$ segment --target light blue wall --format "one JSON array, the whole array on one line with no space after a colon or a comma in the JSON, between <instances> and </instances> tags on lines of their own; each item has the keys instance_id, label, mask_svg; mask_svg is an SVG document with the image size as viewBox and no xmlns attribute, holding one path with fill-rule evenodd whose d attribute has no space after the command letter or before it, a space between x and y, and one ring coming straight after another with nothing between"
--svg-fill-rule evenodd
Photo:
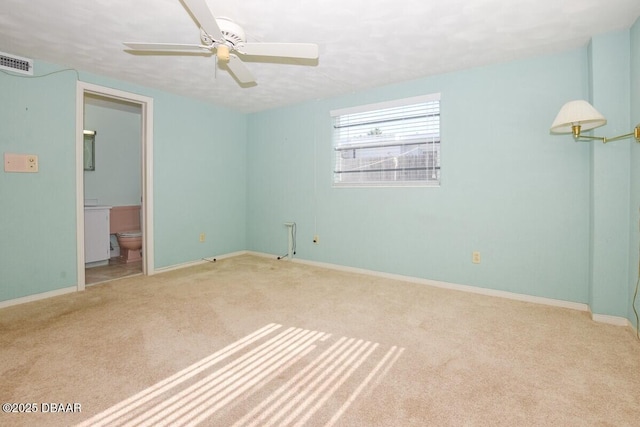
<instances>
[{"instance_id":1,"label":"light blue wall","mask_svg":"<svg viewBox=\"0 0 640 427\"><path fill-rule=\"evenodd\" d=\"M628 275L630 167L629 159L631 142L628 138L603 144L596 141L587 143L591 148L591 248L590 305L593 313L620 316L625 317L628 309ZM629 31L625 30L597 36L592 39L590 47L591 63L591 101L595 108L607 118L607 125L594 130L595 135L612 136L628 133L630 128L629 120L630 96L630 42Z\"/></svg>"},{"instance_id":2,"label":"light blue wall","mask_svg":"<svg viewBox=\"0 0 640 427\"><path fill-rule=\"evenodd\" d=\"M148 96L154 98L154 143L153 147L154 191L154 235L155 267L160 268L198 260L202 258L246 249L246 115L221 108L206 102L83 73L82 80ZM203 232L207 235L205 243L199 243L199 236Z\"/></svg>"},{"instance_id":3,"label":"light blue wall","mask_svg":"<svg viewBox=\"0 0 640 427\"><path fill-rule=\"evenodd\" d=\"M39 172L34 174L0 172L0 301L71 286L76 283L76 247L75 168L75 95L76 78L74 72L63 72L45 77L32 79L13 77L0 72L0 90L3 100L0 104L0 152L34 154L39 156ZM43 64L38 64L39 73L53 71L53 67Z\"/></svg>"},{"instance_id":4,"label":"light blue wall","mask_svg":"<svg viewBox=\"0 0 640 427\"><path fill-rule=\"evenodd\" d=\"M157 267L169 266L200 259L204 257L244 250L246 246L246 116L219 108L207 103L168 95L154 97L160 102L154 103L155 113L154 175L155 197L155 254ZM206 243L198 243L200 232L206 232Z\"/></svg>"},{"instance_id":5,"label":"light blue wall","mask_svg":"<svg viewBox=\"0 0 640 427\"><path fill-rule=\"evenodd\" d=\"M566 53L437 76L340 97L254 114L249 119L247 228L249 249L276 254L286 252L287 238L284 221L296 221L298 228L297 254L299 258L566 300L586 302L589 265L589 146L548 134L550 125L564 101L585 97L589 87L586 49ZM442 187L436 188L331 188L332 154L329 110L434 92L442 93ZM471 264L471 253L481 251L482 264ZM320 236L320 245L311 243L314 233Z\"/></svg>"},{"instance_id":6,"label":"light blue wall","mask_svg":"<svg viewBox=\"0 0 640 427\"><path fill-rule=\"evenodd\" d=\"M95 97L85 96L84 117L84 128L97 131L95 146L95 171L84 171L84 193L85 199L93 199L102 205L119 206L140 205L142 194L141 132L142 128L141 106Z\"/></svg>"},{"instance_id":7,"label":"light blue wall","mask_svg":"<svg viewBox=\"0 0 640 427\"><path fill-rule=\"evenodd\" d=\"M636 319L633 307L633 299L639 274L640 252L640 144L631 142L630 169L630 183L629 248L629 279L627 317L636 328ZM632 27L630 31L630 103L630 124L632 128L640 123L640 18ZM639 308L640 301L636 301L636 307Z\"/></svg>"},{"instance_id":8,"label":"light blue wall","mask_svg":"<svg viewBox=\"0 0 640 427\"><path fill-rule=\"evenodd\" d=\"M34 174L0 173L0 301L36 294L76 285L75 115L76 73L71 70L38 78L23 78L0 73L0 90L7 101L0 105L0 151L35 154L39 155L40 173ZM246 202L246 115L213 106L208 103L80 72L81 80L154 98L154 207L155 267L160 268L246 248L245 220ZM35 61L36 76L57 70L57 66ZM201 244L198 240L200 231L207 233L207 241Z\"/></svg>"}]
</instances>

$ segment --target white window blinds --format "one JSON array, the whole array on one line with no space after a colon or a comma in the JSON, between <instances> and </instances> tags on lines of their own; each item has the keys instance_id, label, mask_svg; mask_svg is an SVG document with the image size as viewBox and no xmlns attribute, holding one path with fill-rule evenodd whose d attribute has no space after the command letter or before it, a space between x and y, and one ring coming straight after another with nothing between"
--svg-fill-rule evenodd
<instances>
[{"instance_id":1,"label":"white window blinds","mask_svg":"<svg viewBox=\"0 0 640 427\"><path fill-rule=\"evenodd\" d=\"M333 175L335 186L414 186L421 185L437 186L440 182L440 93L421 97L416 97L340 110L332 111L334 132L333 143L335 158Z\"/></svg>"}]
</instances>

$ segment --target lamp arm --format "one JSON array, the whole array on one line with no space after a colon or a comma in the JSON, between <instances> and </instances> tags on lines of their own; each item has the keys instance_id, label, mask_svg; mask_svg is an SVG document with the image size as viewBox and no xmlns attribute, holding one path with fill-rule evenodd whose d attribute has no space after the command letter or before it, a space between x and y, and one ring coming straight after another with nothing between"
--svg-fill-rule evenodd
<instances>
[{"instance_id":1,"label":"lamp arm","mask_svg":"<svg viewBox=\"0 0 640 427\"><path fill-rule=\"evenodd\" d=\"M627 138L634 135L634 131L630 133L609 138L604 137L602 142L606 144L607 143L609 142Z\"/></svg>"},{"instance_id":2,"label":"lamp arm","mask_svg":"<svg viewBox=\"0 0 640 427\"><path fill-rule=\"evenodd\" d=\"M581 139L595 140L599 140L604 143L606 143L609 139L605 138L607 137L603 137L584 135L580 134L580 135L574 137L576 140Z\"/></svg>"},{"instance_id":3,"label":"lamp arm","mask_svg":"<svg viewBox=\"0 0 640 427\"><path fill-rule=\"evenodd\" d=\"M627 134L617 136L609 138L603 138L603 143L607 143L608 142L627 138L632 136L635 138L636 142L640 142L640 125L639 125L634 128L634 131Z\"/></svg>"},{"instance_id":4,"label":"lamp arm","mask_svg":"<svg viewBox=\"0 0 640 427\"><path fill-rule=\"evenodd\" d=\"M580 126L573 126L572 130L575 140L581 139L600 140L605 144L609 142L618 140L628 138L632 136L635 138L636 142L640 143L640 124L634 128L634 131L629 133L613 137L599 137L595 136L583 135L580 132Z\"/></svg>"}]
</instances>

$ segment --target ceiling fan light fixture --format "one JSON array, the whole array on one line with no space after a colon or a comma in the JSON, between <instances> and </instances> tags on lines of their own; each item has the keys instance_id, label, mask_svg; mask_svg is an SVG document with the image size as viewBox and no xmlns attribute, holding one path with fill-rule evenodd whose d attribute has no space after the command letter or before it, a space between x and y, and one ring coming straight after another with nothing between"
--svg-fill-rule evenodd
<instances>
[{"instance_id":1,"label":"ceiling fan light fixture","mask_svg":"<svg viewBox=\"0 0 640 427\"><path fill-rule=\"evenodd\" d=\"M228 62L230 58L230 54L228 46L222 44L217 47L217 57L219 61Z\"/></svg>"},{"instance_id":2,"label":"ceiling fan light fixture","mask_svg":"<svg viewBox=\"0 0 640 427\"><path fill-rule=\"evenodd\" d=\"M254 78L242 59L247 56L257 56L259 61L265 62L262 57L278 57L308 59L318 59L318 45L309 43L267 43L261 42L247 43L245 32L239 25L228 18L222 17L216 18L209 7L208 0L180 0L183 5L196 21L200 31L200 44L166 43L152 43L126 42L125 44L130 50L138 52L174 52L180 54L203 54L207 56L211 55L215 52L216 63L220 63L237 81L243 87L251 87L257 85Z\"/></svg>"}]
</instances>

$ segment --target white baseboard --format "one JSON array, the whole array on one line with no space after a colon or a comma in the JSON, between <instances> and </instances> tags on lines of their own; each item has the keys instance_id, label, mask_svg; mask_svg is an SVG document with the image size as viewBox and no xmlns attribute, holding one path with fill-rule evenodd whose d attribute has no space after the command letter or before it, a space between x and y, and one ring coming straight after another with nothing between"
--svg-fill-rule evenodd
<instances>
[{"instance_id":1,"label":"white baseboard","mask_svg":"<svg viewBox=\"0 0 640 427\"><path fill-rule=\"evenodd\" d=\"M588 304L529 295L472 286L420 278L365 269L315 261L287 257L281 260L285 262L294 262L334 270L367 275L385 278L453 290L532 303L589 312L593 321L612 325L629 327L635 331L634 325L625 317L599 314L592 313ZM216 260L247 254L272 259L278 259L278 255L253 251L239 251L215 257ZM213 258L162 268L155 271L161 272L174 270L204 263L210 262Z\"/></svg>"},{"instance_id":2,"label":"white baseboard","mask_svg":"<svg viewBox=\"0 0 640 427\"><path fill-rule=\"evenodd\" d=\"M380 272L358 268L349 267L326 263L304 260L294 258L292 261L300 263L342 271L364 274L425 285L454 290L527 302L570 309L590 312L593 321L612 325L629 327L635 331L634 327L630 321L624 317L591 313L590 308L588 304L528 295L510 292L457 284L394 274ZM273 257L272 255L257 253L251 253L255 255Z\"/></svg>"},{"instance_id":3,"label":"white baseboard","mask_svg":"<svg viewBox=\"0 0 640 427\"><path fill-rule=\"evenodd\" d=\"M180 264L164 267L154 269L154 274L156 274L171 271L190 267L203 264L208 262L212 262L216 260L220 260L237 256L243 255L249 253L246 251L239 251L201 259L196 261L192 261Z\"/></svg>"},{"instance_id":4,"label":"white baseboard","mask_svg":"<svg viewBox=\"0 0 640 427\"><path fill-rule=\"evenodd\" d=\"M286 260L309 265L341 271L368 275L386 278L454 290L521 301L582 311L588 311L591 315L593 321L612 325L629 327L635 332L635 326L625 317L592 313L588 304L528 295L510 292L444 282L376 271L327 263L294 258L287 258ZM269 258L277 258L276 255L260 252L246 251L246 253L257 256Z\"/></svg>"},{"instance_id":5,"label":"white baseboard","mask_svg":"<svg viewBox=\"0 0 640 427\"><path fill-rule=\"evenodd\" d=\"M381 272L359 268L343 266L339 265L293 258L291 261L309 265L341 271L369 275L431 286L441 288L509 299L581 311L585 311L590 312L593 321L620 326L627 326L633 328L633 326L629 320L623 317L598 314L592 314L588 304L515 293L506 291L496 290L433 280L395 274ZM248 251L249 254L262 257L272 258L276 258L276 255Z\"/></svg>"},{"instance_id":6,"label":"white baseboard","mask_svg":"<svg viewBox=\"0 0 640 427\"><path fill-rule=\"evenodd\" d=\"M70 293L78 291L77 286L68 287L46 292L30 295L10 300L0 301L0 309L12 306L36 301L53 297Z\"/></svg>"},{"instance_id":7,"label":"white baseboard","mask_svg":"<svg viewBox=\"0 0 640 427\"><path fill-rule=\"evenodd\" d=\"M389 273L380 272L372 270L350 267L327 263L299 259L293 258L291 261L304 264L342 271L362 274L425 285L441 288L459 291L503 298L551 306L566 308L581 311L589 311L589 308L587 304L528 295L515 293L511 292L458 284ZM274 257L263 253L248 252L252 255Z\"/></svg>"},{"instance_id":8,"label":"white baseboard","mask_svg":"<svg viewBox=\"0 0 640 427\"><path fill-rule=\"evenodd\" d=\"M592 320L601 323L609 324L619 326L626 326L630 327L635 330L635 329L629 320L626 318L618 316L607 315L591 313Z\"/></svg>"},{"instance_id":9,"label":"white baseboard","mask_svg":"<svg viewBox=\"0 0 640 427\"><path fill-rule=\"evenodd\" d=\"M4 301L0 301L0 309L7 307L53 297L78 291L77 285L72 287L69 287L32 295ZM247 253L247 251L239 251L231 253L182 264L165 267L153 270L155 274L180 269L189 267L213 261L242 255Z\"/></svg>"},{"instance_id":10,"label":"white baseboard","mask_svg":"<svg viewBox=\"0 0 640 427\"><path fill-rule=\"evenodd\" d=\"M247 251L246 254L260 257L274 259L278 260L279 255L275 255L267 253L251 251ZM281 260L283 261L289 261L293 259L288 257L283 259ZM295 258L292 258L297 261L301 262L303 262ZM311 262L313 261L308 261Z\"/></svg>"}]
</instances>

